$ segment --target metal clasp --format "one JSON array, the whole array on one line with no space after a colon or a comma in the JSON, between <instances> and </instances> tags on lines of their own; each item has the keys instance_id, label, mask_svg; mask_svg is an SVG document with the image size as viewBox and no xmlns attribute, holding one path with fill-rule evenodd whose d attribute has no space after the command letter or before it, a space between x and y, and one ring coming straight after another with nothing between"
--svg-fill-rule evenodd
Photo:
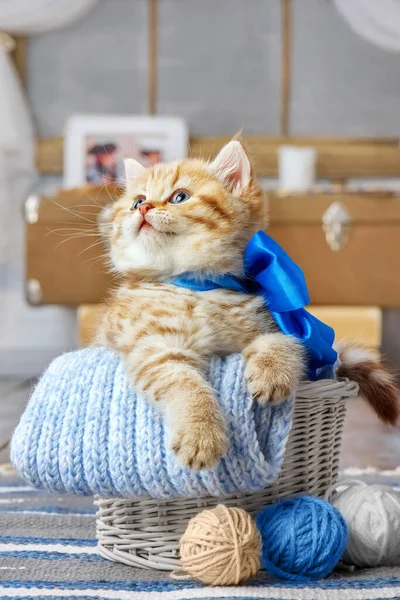
<instances>
[{"instance_id":1,"label":"metal clasp","mask_svg":"<svg viewBox=\"0 0 400 600\"><path fill-rule=\"evenodd\" d=\"M42 304L43 296L42 289L40 283L37 279L30 279L26 281L25 292L26 290L26 298L29 304L35 306Z\"/></svg>"},{"instance_id":2,"label":"metal clasp","mask_svg":"<svg viewBox=\"0 0 400 600\"><path fill-rule=\"evenodd\" d=\"M340 251L346 244L348 242L349 234L352 224L352 219L345 205L340 202L333 202L328 208L323 215L322 220L322 224L328 246L330 247L332 251Z\"/></svg>"},{"instance_id":3,"label":"metal clasp","mask_svg":"<svg viewBox=\"0 0 400 600\"><path fill-rule=\"evenodd\" d=\"M40 199L38 195L31 195L26 199L24 208L25 210L25 221L30 224L34 224L38 222L39 217L39 213Z\"/></svg>"}]
</instances>

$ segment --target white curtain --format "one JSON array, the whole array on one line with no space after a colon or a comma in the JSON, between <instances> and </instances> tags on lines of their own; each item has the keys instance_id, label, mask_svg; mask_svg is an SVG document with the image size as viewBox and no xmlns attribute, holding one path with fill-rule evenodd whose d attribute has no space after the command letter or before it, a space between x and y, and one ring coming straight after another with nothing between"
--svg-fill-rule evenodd
<instances>
[{"instance_id":1,"label":"white curtain","mask_svg":"<svg viewBox=\"0 0 400 600\"><path fill-rule=\"evenodd\" d=\"M355 32L370 42L386 50L396 52L400 52L400 0L334 0L335 3L340 13Z\"/></svg>"},{"instance_id":2,"label":"white curtain","mask_svg":"<svg viewBox=\"0 0 400 600\"><path fill-rule=\"evenodd\" d=\"M23 252L23 225L22 210L23 202L34 186L36 181L35 162L35 133L29 107L10 56L11 40L5 33L30 36L65 26L85 15L99 0L0 0L0 374L10 372L14 367L18 373L18 356L22 361L21 372L29 371L28 360L22 356L25 350L29 354L36 350L46 331L62 345L68 345L72 337L74 315L65 309L57 308L31 309L24 303L23 290L24 257Z\"/></svg>"}]
</instances>

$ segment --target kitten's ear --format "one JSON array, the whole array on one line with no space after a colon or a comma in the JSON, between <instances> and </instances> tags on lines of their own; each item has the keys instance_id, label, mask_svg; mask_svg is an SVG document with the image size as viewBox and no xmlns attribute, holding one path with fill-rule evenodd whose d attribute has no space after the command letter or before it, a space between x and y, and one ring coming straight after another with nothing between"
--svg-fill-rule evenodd
<instances>
[{"instance_id":1,"label":"kitten's ear","mask_svg":"<svg viewBox=\"0 0 400 600\"><path fill-rule=\"evenodd\" d=\"M124 159L125 174L126 190L129 195L133 187L134 182L140 174L141 175L146 169L141 163L134 159Z\"/></svg>"},{"instance_id":2,"label":"kitten's ear","mask_svg":"<svg viewBox=\"0 0 400 600\"><path fill-rule=\"evenodd\" d=\"M225 145L211 164L211 167L216 176L231 193L238 196L247 188L251 180L251 165L248 157L241 143L234 139Z\"/></svg>"}]
</instances>

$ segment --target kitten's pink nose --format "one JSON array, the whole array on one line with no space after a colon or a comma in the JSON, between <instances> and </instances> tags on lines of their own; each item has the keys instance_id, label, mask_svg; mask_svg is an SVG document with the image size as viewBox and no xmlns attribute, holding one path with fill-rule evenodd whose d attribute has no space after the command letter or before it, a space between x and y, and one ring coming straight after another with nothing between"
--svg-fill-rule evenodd
<instances>
[{"instance_id":1,"label":"kitten's pink nose","mask_svg":"<svg viewBox=\"0 0 400 600\"><path fill-rule=\"evenodd\" d=\"M148 211L155 207L152 205L148 203L143 203L139 205L139 210L140 214L144 217Z\"/></svg>"}]
</instances>

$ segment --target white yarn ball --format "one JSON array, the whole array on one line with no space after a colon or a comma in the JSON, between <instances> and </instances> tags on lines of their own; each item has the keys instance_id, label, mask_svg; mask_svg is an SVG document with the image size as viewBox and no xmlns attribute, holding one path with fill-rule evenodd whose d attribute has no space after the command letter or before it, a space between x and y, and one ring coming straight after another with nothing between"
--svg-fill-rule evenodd
<instances>
[{"instance_id":1,"label":"white yarn ball","mask_svg":"<svg viewBox=\"0 0 400 600\"><path fill-rule=\"evenodd\" d=\"M333 499L333 503L343 516L349 528L349 535L347 548L342 560L346 563L362 567L374 567L380 565L387 565L400 564L400 494L396 492L390 487L376 484L368 485L360 481L351 481L346 489L342 491Z\"/></svg>"}]
</instances>

